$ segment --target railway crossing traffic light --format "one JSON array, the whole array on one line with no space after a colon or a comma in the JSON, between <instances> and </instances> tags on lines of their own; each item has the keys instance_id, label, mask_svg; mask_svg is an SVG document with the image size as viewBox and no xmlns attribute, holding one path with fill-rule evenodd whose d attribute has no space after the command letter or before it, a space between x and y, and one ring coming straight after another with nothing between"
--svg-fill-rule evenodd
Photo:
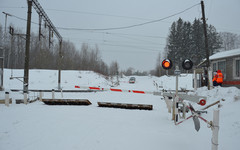
<instances>
[{"instance_id":1,"label":"railway crossing traffic light","mask_svg":"<svg viewBox=\"0 0 240 150\"><path fill-rule=\"evenodd\" d=\"M182 68L186 70L188 70L192 69L193 65L193 63L190 59L187 59L183 60L182 64ZM172 68L173 64L171 60L169 59L164 59L162 62L162 67L166 70L168 70Z\"/></svg>"},{"instance_id":2,"label":"railway crossing traffic light","mask_svg":"<svg viewBox=\"0 0 240 150\"><path fill-rule=\"evenodd\" d=\"M172 61L169 59L164 59L162 62L162 67L167 70L172 68Z\"/></svg>"},{"instance_id":3,"label":"railway crossing traffic light","mask_svg":"<svg viewBox=\"0 0 240 150\"><path fill-rule=\"evenodd\" d=\"M186 70L188 70L192 69L193 64L191 60L189 59L185 59L182 63L182 67Z\"/></svg>"}]
</instances>

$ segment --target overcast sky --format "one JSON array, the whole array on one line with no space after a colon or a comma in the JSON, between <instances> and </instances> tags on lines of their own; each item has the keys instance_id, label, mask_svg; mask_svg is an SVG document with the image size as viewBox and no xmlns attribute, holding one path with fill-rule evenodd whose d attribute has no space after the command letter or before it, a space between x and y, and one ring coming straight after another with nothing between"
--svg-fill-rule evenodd
<instances>
[{"instance_id":1,"label":"overcast sky","mask_svg":"<svg viewBox=\"0 0 240 150\"><path fill-rule=\"evenodd\" d=\"M158 54L163 51L166 43L166 38L168 35L169 29L173 21L175 21L180 17L185 21L193 22L194 18L202 18L200 0L64 0L37 0L41 5L65 41L66 39L74 43L77 49L81 48L82 43L87 43L93 47L97 44L101 52L102 59L109 65L112 61L117 61L119 64L121 69L127 69L129 66L141 71L145 70L147 71L155 68ZM240 34L240 0L205 0L205 12L208 24L214 25L219 33L225 31ZM5 23L5 15L1 12L5 12L22 18L27 18L27 4L26 0L0 0L0 22L3 27ZM182 13L160 21L130 28L125 29L103 30L64 30L60 28L90 29L103 29L123 27L139 24L168 17L183 11L192 6L194 7ZM11 22L17 27L21 29L25 32L26 28L26 21L21 20L14 17L8 17L8 26ZM38 16L35 10L33 8L32 19L33 22L38 22ZM32 23L32 31L38 32L38 26ZM196 4L200 5L194 6Z\"/></svg>"}]
</instances>

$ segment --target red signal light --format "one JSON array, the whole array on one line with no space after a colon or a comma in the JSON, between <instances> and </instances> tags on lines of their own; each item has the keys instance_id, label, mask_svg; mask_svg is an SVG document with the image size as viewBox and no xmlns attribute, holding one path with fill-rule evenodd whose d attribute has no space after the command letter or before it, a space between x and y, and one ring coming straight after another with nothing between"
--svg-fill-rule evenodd
<instances>
[{"instance_id":1,"label":"red signal light","mask_svg":"<svg viewBox=\"0 0 240 150\"><path fill-rule=\"evenodd\" d=\"M164 67L168 68L170 65L170 64L167 60L164 64Z\"/></svg>"},{"instance_id":2,"label":"red signal light","mask_svg":"<svg viewBox=\"0 0 240 150\"><path fill-rule=\"evenodd\" d=\"M205 99L201 99L198 104L202 106L204 106L206 104L206 100Z\"/></svg>"},{"instance_id":3,"label":"red signal light","mask_svg":"<svg viewBox=\"0 0 240 150\"><path fill-rule=\"evenodd\" d=\"M167 70L172 68L172 61L169 59L164 59L162 62L162 67Z\"/></svg>"}]
</instances>

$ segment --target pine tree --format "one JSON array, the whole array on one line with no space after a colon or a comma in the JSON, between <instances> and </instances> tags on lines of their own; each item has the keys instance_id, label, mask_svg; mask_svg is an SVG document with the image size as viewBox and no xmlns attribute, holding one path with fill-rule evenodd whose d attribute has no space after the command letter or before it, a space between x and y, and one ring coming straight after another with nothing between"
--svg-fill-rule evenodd
<instances>
[{"instance_id":1,"label":"pine tree","mask_svg":"<svg viewBox=\"0 0 240 150\"><path fill-rule=\"evenodd\" d=\"M206 56L204 39L203 24L200 19L195 19L192 25L190 22L186 22L179 18L177 22L173 22L171 27L170 30L169 36L168 36L166 49L168 50L167 55L168 58L171 59L174 64L173 67L174 70L177 64L182 71L181 65L181 62L185 59L191 59L195 65L199 64ZM209 53L211 55L218 50L221 46L221 44L220 37L216 30L214 26L210 25L211 26L207 26L208 33L208 37Z\"/></svg>"},{"instance_id":2,"label":"pine tree","mask_svg":"<svg viewBox=\"0 0 240 150\"><path fill-rule=\"evenodd\" d=\"M172 26L171 27L170 34L169 34L167 47L169 51L168 52L168 58L172 60L174 62L179 62L179 55L181 52L181 43L180 43L182 38L181 33L181 29L183 22L181 18L178 18L180 19L177 22L173 22Z\"/></svg>"},{"instance_id":3,"label":"pine tree","mask_svg":"<svg viewBox=\"0 0 240 150\"><path fill-rule=\"evenodd\" d=\"M185 58L191 51L191 43L192 45L191 38L191 32L192 34L191 23L189 22L183 22L183 21L180 17L177 22L173 22L172 27L171 25L170 33L168 38L167 47L168 50L167 57L173 61L175 65L174 64L173 69L175 69L175 66L178 65L181 69L181 63Z\"/></svg>"},{"instance_id":4,"label":"pine tree","mask_svg":"<svg viewBox=\"0 0 240 150\"><path fill-rule=\"evenodd\" d=\"M199 64L204 57L205 59L205 52L204 41L204 37L203 24L199 19L195 19L192 25L192 47L191 45L192 51L190 55L189 54L189 59L193 59L192 60L194 64Z\"/></svg>"}]
</instances>

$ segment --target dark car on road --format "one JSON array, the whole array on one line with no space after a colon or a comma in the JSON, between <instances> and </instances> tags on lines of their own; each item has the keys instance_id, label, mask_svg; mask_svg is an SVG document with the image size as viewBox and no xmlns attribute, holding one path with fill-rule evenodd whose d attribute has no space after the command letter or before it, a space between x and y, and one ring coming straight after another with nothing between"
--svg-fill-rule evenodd
<instances>
[{"instance_id":1,"label":"dark car on road","mask_svg":"<svg viewBox=\"0 0 240 150\"><path fill-rule=\"evenodd\" d=\"M130 83L134 84L136 82L136 78L135 77L131 77L129 80L129 84Z\"/></svg>"}]
</instances>

